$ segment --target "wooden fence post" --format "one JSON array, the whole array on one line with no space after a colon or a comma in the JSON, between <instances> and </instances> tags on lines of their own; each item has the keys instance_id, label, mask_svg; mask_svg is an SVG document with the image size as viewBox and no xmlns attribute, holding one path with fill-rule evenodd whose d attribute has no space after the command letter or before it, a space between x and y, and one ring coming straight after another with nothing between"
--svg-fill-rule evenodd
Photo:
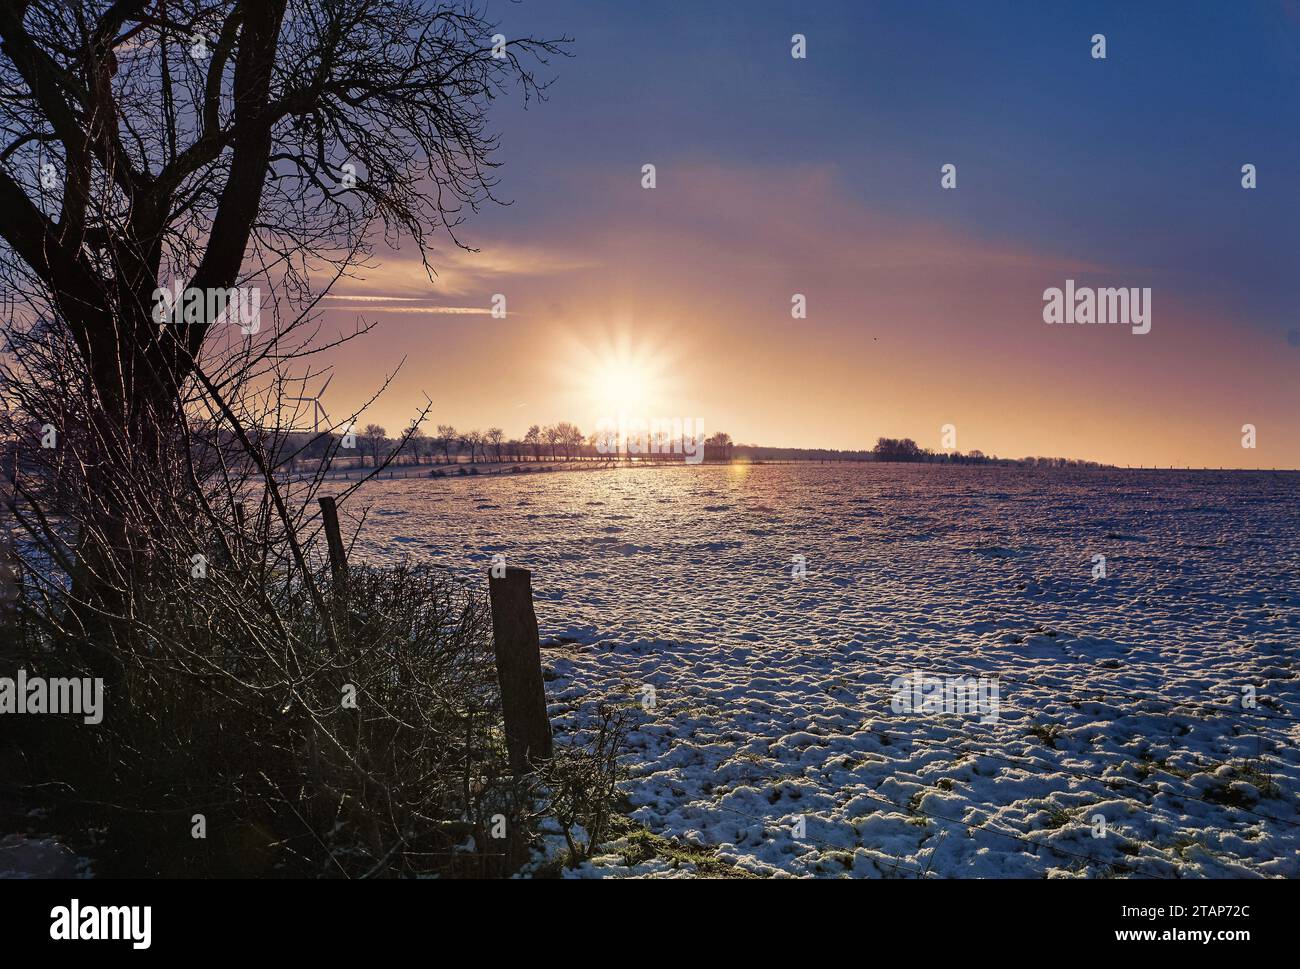
<instances>
[{"instance_id":1,"label":"wooden fence post","mask_svg":"<svg viewBox=\"0 0 1300 969\"><path fill-rule=\"evenodd\" d=\"M323 524L326 535L333 582L336 594L341 594L346 587L347 571L346 555L342 539L335 499L331 497L319 497L319 504L322 512Z\"/></svg>"},{"instance_id":2,"label":"wooden fence post","mask_svg":"<svg viewBox=\"0 0 1300 969\"><path fill-rule=\"evenodd\" d=\"M548 720L541 664L539 633L531 594L531 573L526 569L510 567L500 579L489 572L489 585L496 659L507 745L512 770L517 776L531 772L539 762L549 760L553 753L551 728Z\"/></svg>"}]
</instances>

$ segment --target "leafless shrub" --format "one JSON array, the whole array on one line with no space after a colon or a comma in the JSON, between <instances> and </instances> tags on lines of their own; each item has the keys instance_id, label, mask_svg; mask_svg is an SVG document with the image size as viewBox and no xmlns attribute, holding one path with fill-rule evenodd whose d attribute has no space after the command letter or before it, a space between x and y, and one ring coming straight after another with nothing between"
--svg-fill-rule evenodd
<instances>
[{"instance_id":1,"label":"leafless shrub","mask_svg":"<svg viewBox=\"0 0 1300 969\"><path fill-rule=\"evenodd\" d=\"M317 0L245 0L170 4L33 1L0 13L0 284L5 298L0 356L0 440L10 455L12 488L0 503L16 549L17 606L0 639L6 661L51 674L97 676L107 683L107 715L93 730L39 718L21 747L24 790L85 811L85 825L111 828L110 844L134 873L491 874L492 858L516 855L533 805L506 776L482 599L427 569L352 570L336 583L326 569L317 500L350 429L372 400L323 426L312 398L326 374L316 356L369 330L321 340L318 305L335 280L367 265L374 238L412 237L427 268L436 232L454 233L467 212L492 199L495 137L487 125L487 103L510 82L530 98L543 92L520 56L542 60L558 46L522 37L493 57L493 26L473 0L378 0L350 5ZM270 294L255 327L240 328L209 299L213 293L254 285ZM155 290L179 282L210 297L180 315L158 316ZM374 453L372 476L392 461L429 413L425 408L387 454ZM485 822L504 814L513 843L498 852ZM205 815L208 838L190 837L196 814ZM344 508L364 478L333 494Z\"/></svg>"},{"instance_id":2,"label":"leafless shrub","mask_svg":"<svg viewBox=\"0 0 1300 969\"><path fill-rule=\"evenodd\" d=\"M568 864L575 868L589 859L604 840L617 802L617 788L622 775L617 759L624 750L628 727L625 712L615 706L602 702L597 705L593 723L575 735L568 744L557 747L556 755L544 775L548 796L548 813L559 823L569 851Z\"/></svg>"}]
</instances>

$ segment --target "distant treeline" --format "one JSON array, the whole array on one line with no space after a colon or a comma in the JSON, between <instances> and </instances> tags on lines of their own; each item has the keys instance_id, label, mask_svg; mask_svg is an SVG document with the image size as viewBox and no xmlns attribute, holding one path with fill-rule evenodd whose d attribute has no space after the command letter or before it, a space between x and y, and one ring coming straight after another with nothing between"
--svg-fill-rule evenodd
<instances>
[{"instance_id":1,"label":"distant treeline","mask_svg":"<svg viewBox=\"0 0 1300 969\"><path fill-rule=\"evenodd\" d=\"M563 422L549 426L532 425L522 437L508 437L499 429L460 431L449 425L438 425L431 434L416 430L403 449L399 461L406 464L435 464L497 462L614 460L628 455L618 454L596 434L585 435L575 424ZM980 451L934 451L922 448L912 439L881 438L871 450L786 448L734 443L728 432L715 432L704 441L704 462L715 463L739 460L754 462L801 461L892 462L1058 468L1101 468L1105 464L1058 457L1003 458ZM356 464L378 464L396 444L382 427L371 424L356 434ZM317 460L339 436L303 434L291 443L301 461ZM681 452L662 445L659 453L649 453L644 445L634 456L638 461L681 461Z\"/></svg>"},{"instance_id":2,"label":"distant treeline","mask_svg":"<svg viewBox=\"0 0 1300 969\"><path fill-rule=\"evenodd\" d=\"M956 464L1057 468L1098 468L1107 466L1099 463L1058 457L1043 457L1003 458L974 450L965 453L958 451L938 451L922 448L912 439L899 439L880 437L874 448L867 450L816 449L767 447L756 445L735 445L732 450L734 458L755 461L830 461Z\"/></svg>"},{"instance_id":3,"label":"distant treeline","mask_svg":"<svg viewBox=\"0 0 1300 969\"><path fill-rule=\"evenodd\" d=\"M395 462L402 464L440 464L493 462L590 461L614 460L626 456L626 452L617 453L613 442L597 433L585 434L571 421L549 425L531 425L522 437L507 437L501 428L461 430L443 423L431 429L405 427L400 438L391 438L384 427L371 423L356 431L347 443L353 446L336 451L335 463L376 466L387 458L402 439L406 439ZM285 437L286 450L294 454L297 462L315 463L336 450L346 436L336 433L292 432ZM683 448L673 446L673 442L660 438L652 449L649 443L642 443L634 454L639 460L681 460ZM718 432L704 440L704 460L717 462L732 460L734 446L729 434Z\"/></svg>"},{"instance_id":4,"label":"distant treeline","mask_svg":"<svg viewBox=\"0 0 1300 969\"><path fill-rule=\"evenodd\" d=\"M500 428L461 431L450 425L439 425L431 432L405 427L401 438L391 438L384 427L371 423L352 433L295 431L275 435L275 444L265 438L273 465L291 464L299 468L316 464L333 454L332 464L342 467L374 467L391 458L396 464L445 464L490 462L603 461L627 458L627 452L614 453L614 448L597 434L585 435L574 423L564 422L548 426L532 425L522 437L507 437ZM788 448L734 443L728 432L715 432L704 441L704 463L809 461L814 462L891 462L1053 468L1098 468L1110 465L1058 457L1003 458L978 451L934 451L922 448L912 439L880 438L871 450ZM655 452L643 443L633 455L638 461L681 462L682 452L661 439ZM12 466L12 448L0 448L0 468ZM40 440L41 428L32 425L31 440ZM392 456L405 437L398 456Z\"/></svg>"}]
</instances>

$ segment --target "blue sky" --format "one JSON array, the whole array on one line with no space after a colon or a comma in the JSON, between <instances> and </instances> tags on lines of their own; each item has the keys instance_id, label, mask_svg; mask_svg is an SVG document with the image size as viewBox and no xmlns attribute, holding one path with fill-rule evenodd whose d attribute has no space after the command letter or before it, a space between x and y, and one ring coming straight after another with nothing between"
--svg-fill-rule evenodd
<instances>
[{"instance_id":1,"label":"blue sky","mask_svg":"<svg viewBox=\"0 0 1300 969\"><path fill-rule=\"evenodd\" d=\"M988 238L1010 238L1078 256L1149 266L1190 288L1249 310L1246 321L1282 334L1296 322L1291 288L1300 240L1300 3L1250 2L1043 3L1039 2L678 2L643 4L550 0L545 3L492 3L505 28L574 36L573 60L556 59L551 102L534 111L503 111L505 190L532 216L548 220L590 200L548 190L557 169L708 159L757 168L825 161L840 167L848 190L872 208L939 219ZM940 162L957 163L960 192L951 199L933 191ZM1259 168L1260 188L1244 207L1238 172L1247 160ZM789 36L806 34L810 53L803 62L789 58ZM1107 36L1107 60L1089 56L1094 32ZM517 222L519 208L494 216Z\"/></svg>"},{"instance_id":2,"label":"blue sky","mask_svg":"<svg viewBox=\"0 0 1300 969\"><path fill-rule=\"evenodd\" d=\"M512 322L493 329L476 316L393 315L385 353L410 352L418 375L398 380L396 401L415 399L443 358L460 364L437 378L455 423L505 426L570 419L589 424L595 403L563 375L583 369L641 371L640 358L664 358L657 404L766 444L865 447L878 435L911 436L930 447L939 422L969 427L962 446L1007 454L1065 455L1125 463L1300 466L1300 314L1293 292L1300 241L1300 0L1237 3L803 2L764 0L649 3L491 0L487 8L507 36L573 37L572 55L539 70L556 78L546 103L525 109L513 95L494 106L493 125L502 135L499 194L515 204L483 211L460 231L482 253L472 258L444 250L434 288L391 261L371 283L373 291L420 295L449 306L485 306L495 291L510 294ZM1154 290L1155 326L1147 338L1094 330L1065 335L1041 324L1041 292L1069 278ZM960 363L979 369L979 387L912 376ZM795 329L788 313L791 292L806 292L815 311ZM1069 406L1072 424L1025 421L1017 415ZM1261 424L1259 452L1241 454L1239 426ZM940 190L940 165L957 165L958 189ZM640 189L640 167L657 165L657 191ZM790 58L791 34L807 36L807 59ZM1241 165L1256 165L1259 188L1241 188ZM1106 35L1107 59L1090 56L1095 33ZM803 390L778 408L771 388Z\"/></svg>"}]
</instances>

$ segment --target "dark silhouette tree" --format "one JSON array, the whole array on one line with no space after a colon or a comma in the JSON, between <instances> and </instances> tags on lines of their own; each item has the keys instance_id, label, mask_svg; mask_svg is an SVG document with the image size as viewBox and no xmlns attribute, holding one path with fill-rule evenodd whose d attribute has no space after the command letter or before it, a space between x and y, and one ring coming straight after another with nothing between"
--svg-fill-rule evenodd
<instances>
[{"instance_id":1,"label":"dark silhouette tree","mask_svg":"<svg viewBox=\"0 0 1300 969\"><path fill-rule=\"evenodd\" d=\"M541 429L537 423L529 426L523 439L523 443L532 449L535 461L540 461L543 438Z\"/></svg>"},{"instance_id":2,"label":"dark silhouette tree","mask_svg":"<svg viewBox=\"0 0 1300 969\"><path fill-rule=\"evenodd\" d=\"M481 431L476 429L464 432L460 436L460 445L463 450L468 450L471 464L476 464L478 459L478 455L483 446L484 436Z\"/></svg>"},{"instance_id":3,"label":"dark silhouette tree","mask_svg":"<svg viewBox=\"0 0 1300 969\"><path fill-rule=\"evenodd\" d=\"M275 324L310 313L333 279L368 259L375 239L411 238L427 269L438 232L458 246L457 228L467 214L493 198L496 137L488 128L487 107L508 84L519 84L526 99L543 93L527 63L543 62L562 43L521 38L494 45L496 29L475 0L212 0L16 0L0 6L0 279L8 304L25 308L5 323L7 340L64 354L7 374L0 395L56 410L56 393L37 401L28 384L68 382L79 391L77 406L55 416L62 439L75 445L79 482L60 497L79 508L84 532L75 563L62 563L76 576L73 597L91 617L130 616L130 578L147 565L160 518L136 492L157 475L169 439L199 411L255 450L260 432L241 424L228 398L258 380L284 380L275 370L300 351ZM263 317L236 328L220 296L259 285L272 295ZM175 283L201 295L181 312L160 318L157 291ZM232 342L247 351L234 366L217 351Z\"/></svg>"},{"instance_id":4,"label":"dark silhouette tree","mask_svg":"<svg viewBox=\"0 0 1300 969\"><path fill-rule=\"evenodd\" d=\"M734 443L728 432L718 431L704 441L705 447L713 449L713 454L717 460L730 461Z\"/></svg>"},{"instance_id":5,"label":"dark silhouette tree","mask_svg":"<svg viewBox=\"0 0 1300 969\"><path fill-rule=\"evenodd\" d=\"M453 450L458 446L459 434L454 426L447 424L441 424L437 426L435 441L437 448L442 452L445 463L451 463Z\"/></svg>"},{"instance_id":6,"label":"dark silhouette tree","mask_svg":"<svg viewBox=\"0 0 1300 969\"><path fill-rule=\"evenodd\" d=\"M379 467L380 453L387 439L386 429L379 425L371 423L363 429L362 436L371 455L373 467Z\"/></svg>"},{"instance_id":7,"label":"dark silhouette tree","mask_svg":"<svg viewBox=\"0 0 1300 969\"><path fill-rule=\"evenodd\" d=\"M274 294L267 316L309 312L331 280L369 257L373 238L408 236L428 268L436 232L453 240L465 213L492 199L495 137L487 127L486 106L508 82L519 82L527 99L543 91L521 59L543 60L558 44L519 38L494 51L495 27L473 0L294 0L229 0L204 3L131 0L21 0L0 6L0 283L29 310L26 320L9 320L9 335L43 325L74 359L66 375L86 387L84 412L68 416L83 428L62 427L65 437L78 439L84 494L100 524L80 549L83 576L126 571L149 539L122 483L148 480L165 439L190 412L195 383L213 400L257 372L203 374L218 338L252 344L254 326L236 330L213 295L259 284ZM156 290L175 282L206 296L174 316L158 319ZM122 591L107 582L90 591L97 612L123 614ZM257 353L267 369L287 358L280 333L265 333Z\"/></svg>"},{"instance_id":8,"label":"dark silhouette tree","mask_svg":"<svg viewBox=\"0 0 1300 969\"><path fill-rule=\"evenodd\" d=\"M413 420L406 433L414 462L418 466L421 462L421 457L427 452L430 443L428 437L418 422Z\"/></svg>"},{"instance_id":9,"label":"dark silhouette tree","mask_svg":"<svg viewBox=\"0 0 1300 969\"><path fill-rule=\"evenodd\" d=\"M892 439L881 437L873 449L873 453L878 461L912 462L924 460L926 453L911 439Z\"/></svg>"}]
</instances>

